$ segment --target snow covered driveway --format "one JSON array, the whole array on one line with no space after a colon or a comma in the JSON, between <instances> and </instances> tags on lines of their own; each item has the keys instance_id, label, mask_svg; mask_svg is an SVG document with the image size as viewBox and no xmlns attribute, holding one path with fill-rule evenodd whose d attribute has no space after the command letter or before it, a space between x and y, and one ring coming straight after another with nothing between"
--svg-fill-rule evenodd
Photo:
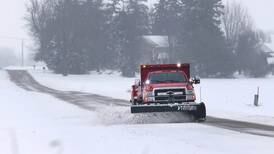
<instances>
[{"instance_id":1,"label":"snow covered driveway","mask_svg":"<svg viewBox=\"0 0 274 154\"><path fill-rule=\"evenodd\" d=\"M106 107L97 113L92 110L83 110L63 101L59 100L47 95L55 92L47 88L45 95L34 86L29 85L28 77L18 76L17 78L25 82L16 84L21 87L29 90L28 92L20 88L9 82L8 75L4 72L0 72L0 92L1 96L0 109L0 148L0 153L7 154L88 154L92 153L103 154L165 154L169 153L176 154L184 153L193 154L199 153L208 154L228 154L232 153L239 154L245 153L254 154L260 153L267 154L272 154L274 142L273 138L247 134L195 123L163 123L160 118L158 124L152 124L151 121L143 121L147 117L134 117L129 113L128 107L120 106L107 107L109 105L100 105ZM105 123L114 121L114 125ZM149 119L154 117L154 115L150 115ZM115 107L115 112L110 111ZM140 125L137 123L147 123ZM63 92L56 90L57 93ZM22 83L28 82L27 85ZM87 103L95 103L91 101ZM157 121L157 118L153 120Z\"/></svg>"},{"instance_id":2,"label":"snow covered driveway","mask_svg":"<svg viewBox=\"0 0 274 154\"><path fill-rule=\"evenodd\" d=\"M115 99L87 93L82 92L68 91L62 91L49 88L40 84L36 81L34 80L32 76L25 71L23 70L19 70L15 71L9 70L10 79L18 86L28 91L40 92L43 93L49 94L55 97L65 101L76 105L82 108L90 110L95 110L95 108L98 108L103 105L106 106L110 106L114 104L116 105L114 106L128 106L129 103L123 100Z\"/></svg>"}]
</instances>

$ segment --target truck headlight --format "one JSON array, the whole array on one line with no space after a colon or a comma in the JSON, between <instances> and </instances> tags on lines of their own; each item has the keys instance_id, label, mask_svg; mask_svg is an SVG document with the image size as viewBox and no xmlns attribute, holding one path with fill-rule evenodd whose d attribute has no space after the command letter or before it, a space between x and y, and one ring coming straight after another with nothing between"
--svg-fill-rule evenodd
<instances>
[{"instance_id":1,"label":"truck headlight","mask_svg":"<svg viewBox=\"0 0 274 154\"><path fill-rule=\"evenodd\" d=\"M187 95L194 95L194 91L192 90L187 90Z\"/></svg>"},{"instance_id":2,"label":"truck headlight","mask_svg":"<svg viewBox=\"0 0 274 154\"><path fill-rule=\"evenodd\" d=\"M186 98L188 101L193 101L191 100L195 101L196 99L195 92L192 90L187 90L187 91L186 95L187 93Z\"/></svg>"},{"instance_id":3,"label":"truck headlight","mask_svg":"<svg viewBox=\"0 0 274 154\"><path fill-rule=\"evenodd\" d=\"M144 101L147 102L153 102L154 100L154 96L153 92L146 92L145 94Z\"/></svg>"}]
</instances>

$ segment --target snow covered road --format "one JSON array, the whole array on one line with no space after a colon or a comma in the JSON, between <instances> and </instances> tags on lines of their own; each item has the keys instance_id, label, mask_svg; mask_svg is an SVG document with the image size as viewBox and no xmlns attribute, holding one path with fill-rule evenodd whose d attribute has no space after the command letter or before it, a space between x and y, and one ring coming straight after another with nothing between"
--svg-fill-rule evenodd
<instances>
[{"instance_id":1,"label":"snow covered road","mask_svg":"<svg viewBox=\"0 0 274 154\"><path fill-rule=\"evenodd\" d=\"M274 89L274 77L270 77L266 78L260 78L256 79L252 78L226 79L201 79L201 84L195 85L196 93L198 100L196 101L204 101L207 106L208 115L216 117L220 117L226 119L238 120L270 125L274 126L274 102L273 104L274 97L273 93ZM100 95L128 101L130 98L130 87L134 82L135 78L130 78L122 77L120 73L116 71L107 70L99 73L94 71L89 74L83 75L70 75L65 77L59 74L55 74L50 71L45 71L37 68L36 70L29 68L27 70L34 78L38 82L48 87L64 91L78 91ZM254 94L257 93L257 87L260 87L260 91L259 106L257 107L253 106L254 100Z\"/></svg>"},{"instance_id":2,"label":"snow covered road","mask_svg":"<svg viewBox=\"0 0 274 154\"><path fill-rule=\"evenodd\" d=\"M107 121L113 121L117 123L136 123L140 122L144 123L167 122L189 122L189 119L185 116L181 115L181 113L158 113L142 115L138 115L132 116L129 112L129 104L127 101L91 94L82 92L64 91L57 90L46 87L37 82L27 71L21 70L9 70L10 79L17 85L22 88L28 91L34 91L49 94L57 98L75 105L81 108L94 111L105 113L101 116ZM214 117L208 117L208 121L204 124L208 125L240 132L250 134L266 136L270 137L274 137L274 126L270 126L259 124L238 121L218 118ZM126 119L122 119L118 117L127 117ZM115 113L115 108L118 109Z\"/></svg>"},{"instance_id":3,"label":"snow covered road","mask_svg":"<svg viewBox=\"0 0 274 154\"><path fill-rule=\"evenodd\" d=\"M128 106L128 102L127 102L123 100L115 99L87 93L82 92L70 91L62 91L49 88L40 84L36 81L34 80L32 76L25 71L21 70L15 71L9 70L8 72L10 76L11 81L12 81L18 86L28 91L32 91L37 92L49 94L55 97L65 101L76 105L82 108L90 110L95 110L93 109L97 108L102 105L109 106L115 104L115 106Z\"/></svg>"}]
</instances>

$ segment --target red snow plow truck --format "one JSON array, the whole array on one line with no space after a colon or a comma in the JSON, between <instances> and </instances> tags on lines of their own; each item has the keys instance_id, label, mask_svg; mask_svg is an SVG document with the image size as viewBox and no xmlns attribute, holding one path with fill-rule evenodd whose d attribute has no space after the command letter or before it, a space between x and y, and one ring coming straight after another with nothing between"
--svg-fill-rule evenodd
<instances>
[{"instance_id":1,"label":"red snow plow truck","mask_svg":"<svg viewBox=\"0 0 274 154\"><path fill-rule=\"evenodd\" d=\"M185 112L191 114L198 121L205 121L206 117L206 108L204 103L196 103L196 98L194 90L194 84L199 84L200 80L196 78L190 78L190 64L164 64L162 65L140 65L140 73L141 79L134 82L136 83L132 86L131 99L131 113L140 113L163 112Z\"/></svg>"}]
</instances>

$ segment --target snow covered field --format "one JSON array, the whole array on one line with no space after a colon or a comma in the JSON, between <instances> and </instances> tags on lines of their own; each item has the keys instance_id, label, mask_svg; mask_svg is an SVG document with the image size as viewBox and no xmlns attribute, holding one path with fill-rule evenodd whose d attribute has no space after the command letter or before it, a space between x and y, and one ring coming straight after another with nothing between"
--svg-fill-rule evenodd
<instances>
[{"instance_id":1,"label":"snow covered field","mask_svg":"<svg viewBox=\"0 0 274 154\"><path fill-rule=\"evenodd\" d=\"M274 97L273 93L274 89L274 78L256 79L246 79L201 79L201 84L196 86L196 93L199 102L200 100L200 88L202 93L201 99L206 103L208 110L208 115L231 119L260 123L270 125L274 125ZM110 97L128 100L130 99L130 87L134 82L135 78L123 78L116 72L107 71L101 74L93 72L89 75L80 75L82 76L72 75L66 77L39 70L32 70L28 71L34 76L34 78L44 85L61 90L80 91L88 92ZM260 87L259 107L255 107L253 104L254 100L254 96L257 92L257 87Z\"/></svg>"},{"instance_id":2,"label":"snow covered field","mask_svg":"<svg viewBox=\"0 0 274 154\"><path fill-rule=\"evenodd\" d=\"M25 91L15 85L9 81L8 76L4 71L0 71L0 93L1 97L0 108L0 153L7 154L84 154L97 153L102 154L106 153L117 154L149 154L184 153L193 154L197 153L210 154L240 154L244 153L255 154L259 153L272 154L273 150L274 140L271 138L245 134L195 123L161 124L106 124L101 122L108 119L113 120L109 117L101 117L107 115L86 111L74 106L56 99L50 96L38 93ZM122 83L126 84L131 83L133 79L122 78L116 75L99 75L95 74L84 76L71 76L66 78L48 73L37 71L31 73L41 82L52 87L67 90L77 90L88 91L100 94L104 94L115 97L118 93L120 98L127 99L128 89L128 85L118 86ZM103 86L110 90L105 92L97 91L95 86ZM112 94L111 90L117 90Z\"/></svg>"}]
</instances>

